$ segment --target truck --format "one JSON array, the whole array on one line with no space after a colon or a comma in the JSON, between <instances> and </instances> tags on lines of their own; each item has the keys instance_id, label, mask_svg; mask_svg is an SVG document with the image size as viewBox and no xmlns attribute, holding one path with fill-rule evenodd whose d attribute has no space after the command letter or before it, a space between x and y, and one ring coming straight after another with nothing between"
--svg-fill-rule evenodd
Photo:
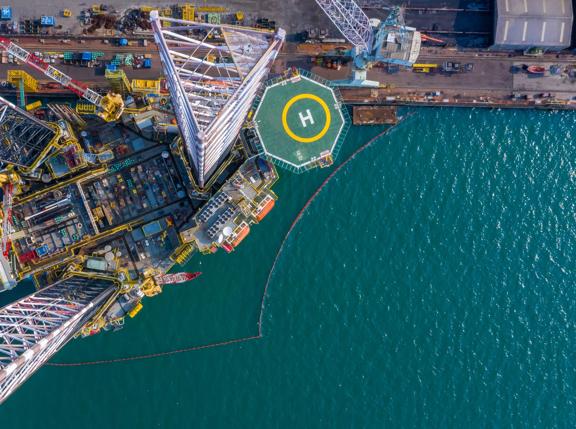
<instances>
[{"instance_id":1,"label":"truck","mask_svg":"<svg viewBox=\"0 0 576 429\"><path fill-rule=\"evenodd\" d=\"M473 71L474 65L475 64L471 63L462 64L458 62L452 62L448 61L443 63L442 67L442 71L446 73L460 73L469 72Z\"/></svg>"},{"instance_id":2,"label":"truck","mask_svg":"<svg viewBox=\"0 0 576 429\"><path fill-rule=\"evenodd\" d=\"M457 62L452 62L448 61L443 63L442 67L442 71L446 73L457 73L461 71L461 64Z\"/></svg>"},{"instance_id":3,"label":"truck","mask_svg":"<svg viewBox=\"0 0 576 429\"><path fill-rule=\"evenodd\" d=\"M413 72L418 73L429 73L434 72L438 68L438 64L413 64L412 68Z\"/></svg>"}]
</instances>

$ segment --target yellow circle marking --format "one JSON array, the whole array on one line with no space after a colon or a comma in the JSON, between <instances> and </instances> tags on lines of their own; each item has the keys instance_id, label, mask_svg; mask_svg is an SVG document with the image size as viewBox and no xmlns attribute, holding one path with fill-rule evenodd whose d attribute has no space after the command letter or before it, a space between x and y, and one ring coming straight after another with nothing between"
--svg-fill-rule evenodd
<instances>
[{"instance_id":1,"label":"yellow circle marking","mask_svg":"<svg viewBox=\"0 0 576 429\"><path fill-rule=\"evenodd\" d=\"M301 143L312 143L322 138L329 130L331 123L331 117L329 109L324 100L314 94L304 93L295 96L288 101L285 106L282 113L282 124L285 131L291 138ZM289 126L287 120L287 115L289 110L293 104L302 99L310 99L320 104L324 111L326 116L326 121L322 130L316 135L307 138L296 135Z\"/></svg>"}]
</instances>

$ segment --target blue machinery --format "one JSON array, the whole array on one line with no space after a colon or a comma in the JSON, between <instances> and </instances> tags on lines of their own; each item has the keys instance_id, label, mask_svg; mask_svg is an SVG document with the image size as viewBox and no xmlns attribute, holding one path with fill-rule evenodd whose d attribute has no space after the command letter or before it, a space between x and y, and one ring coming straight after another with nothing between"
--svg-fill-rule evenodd
<instances>
[{"instance_id":1,"label":"blue machinery","mask_svg":"<svg viewBox=\"0 0 576 429\"><path fill-rule=\"evenodd\" d=\"M421 35L415 28L405 26L403 22L403 13L399 7L390 8L390 13L384 22L377 19L369 19L354 0L316 0L316 2L328 16L347 40L354 45L349 55L353 58L353 75L351 79L333 82L337 85L357 87L379 87L379 82L367 80L366 72L375 63L383 63L394 64L411 67L417 59L420 51Z\"/></svg>"}]
</instances>

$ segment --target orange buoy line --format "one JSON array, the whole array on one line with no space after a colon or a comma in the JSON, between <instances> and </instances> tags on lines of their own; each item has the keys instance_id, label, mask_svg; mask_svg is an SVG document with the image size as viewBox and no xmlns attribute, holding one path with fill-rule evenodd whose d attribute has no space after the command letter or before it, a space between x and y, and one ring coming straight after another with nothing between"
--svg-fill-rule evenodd
<instances>
[{"instance_id":1,"label":"orange buoy line","mask_svg":"<svg viewBox=\"0 0 576 429\"><path fill-rule=\"evenodd\" d=\"M395 126L391 127L380 133L358 148L331 172L311 196L295 218L287 232L277 252L271 268L269 272L262 297L260 315L258 323L258 333L261 338L263 336L262 325L265 308L265 301L267 294L268 287L280 256L283 250L284 246L296 225L298 224L305 212L319 194L338 172L353 160L358 155L371 146L382 137L392 131L396 126L402 122L404 118L401 118ZM407 117L412 116L411 112Z\"/></svg>"},{"instance_id":2,"label":"orange buoy line","mask_svg":"<svg viewBox=\"0 0 576 429\"><path fill-rule=\"evenodd\" d=\"M395 128L394 126L380 133L358 148L331 172L311 196L299 212L285 235L281 244L277 252L273 263L269 272L262 296L260 313L258 323L258 335L202 345L194 346L154 353L146 354L117 358L80 362L46 363L47 366L60 367L72 367L108 364L157 358L206 349L218 347L260 339L263 337L263 317L265 309L265 302L270 282L280 256L287 241L295 227L299 222L308 208L320 193L333 178L337 174L357 156ZM403 122L403 117L397 125Z\"/></svg>"}]
</instances>

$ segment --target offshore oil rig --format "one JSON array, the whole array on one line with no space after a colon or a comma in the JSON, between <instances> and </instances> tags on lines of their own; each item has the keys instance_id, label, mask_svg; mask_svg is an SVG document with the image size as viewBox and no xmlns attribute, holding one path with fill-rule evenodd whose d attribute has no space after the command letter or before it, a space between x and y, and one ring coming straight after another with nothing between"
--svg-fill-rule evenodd
<instances>
[{"instance_id":1,"label":"offshore oil rig","mask_svg":"<svg viewBox=\"0 0 576 429\"><path fill-rule=\"evenodd\" d=\"M0 309L0 404L72 338L121 328L127 315L133 317L142 307L141 299L159 294L165 285L195 279L197 272L166 274L174 264L186 265L194 252L213 253L220 248L231 253L249 233L251 225L260 222L274 206L277 197L271 189L279 177L273 163L297 172L331 164L350 124L348 114L334 84L294 69L267 83L268 76L285 39L285 32L164 17L152 10L150 20L166 82L166 91L161 97L148 97L131 87L124 74L110 70L111 77L117 76L111 92L102 95L7 38L0 38L0 48L21 62L73 92L83 100L74 110L64 102L49 102L47 117L42 120L4 98L0 98L0 184L2 192L0 271L0 291L12 289L23 279L32 279L38 291ZM355 58L354 76L349 85L371 86L364 73L373 61L413 62L420 37L398 30L397 22L370 22L353 0L316 0L355 48L350 54ZM80 116L81 109L93 114ZM25 82L25 71L18 76Z\"/></svg>"},{"instance_id":2,"label":"offshore oil rig","mask_svg":"<svg viewBox=\"0 0 576 429\"><path fill-rule=\"evenodd\" d=\"M196 249L209 254L221 248L231 252L249 232L249 226L260 221L273 206L276 197L270 189L278 177L273 165L251 154L239 139L239 132L283 42L284 32L216 25L165 18L152 11L151 21L166 77L170 106L153 104L138 105L133 94L110 93L102 95L70 77L8 39L0 39L0 46L12 56L67 88L95 107L95 114L89 120L64 104L50 104L51 120L44 121L0 97L0 152L2 196L2 251L0 255L0 290L12 289L23 278L31 278L39 291L0 309L0 403L71 338L121 327L126 315L134 316L140 309L142 297L157 295L165 284L192 280L198 273L165 274L175 263L184 264ZM149 133L143 122L161 124L163 115L175 117L180 134L176 139L166 138L156 125ZM169 28L162 25L163 19L171 21Z\"/></svg>"}]
</instances>

